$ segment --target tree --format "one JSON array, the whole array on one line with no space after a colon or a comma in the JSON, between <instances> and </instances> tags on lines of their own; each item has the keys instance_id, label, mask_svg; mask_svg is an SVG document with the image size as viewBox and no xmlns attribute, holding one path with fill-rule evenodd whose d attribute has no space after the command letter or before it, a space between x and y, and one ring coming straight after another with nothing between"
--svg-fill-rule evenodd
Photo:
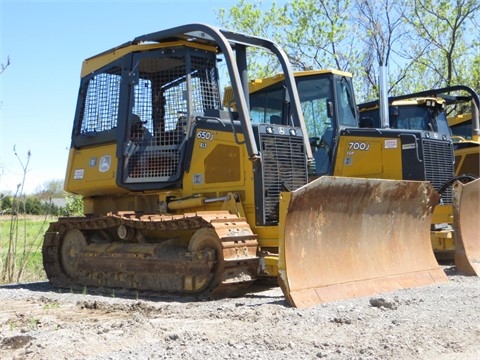
<instances>
[{"instance_id":1,"label":"tree","mask_svg":"<svg viewBox=\"0 0 480 360\"><path fill-rule=\"evenodd\" d=\"M83 201L81 196L68 193L65 192L66 204L65 210L64 208L63 211L63 215L66 216L79 216L83 215Z\"/></svg>"},{"instance_id":2,"label":"tree","mask_svg":"<svg viewBox=\"0 0 480 360\"><path fill-rule=\"evenodd\" d=\"M36 189L35 194L35 195L41 199L46 200L53 198L60 198L64 197L64 191L63 189L64 185L63 180L57 179L55 180L51 180L46 182L40 187Z\"/></svg>"},{"instance_id":3,"label":"tree","mask_svg":"<svg viewBox=\"0 0 480 360\"><path fill-rule=\"evenodd\" d=\"M12 210L13 203L13 199L12 195L6 194L1 194L0 197L0 213L10 213Z\"/></svg>"},{"instance_id":4,"label":"tree","mask_svg":"<svg viewBox=\"0 0 480 360\"><path fill-rule=\"evenodd\" d=\"M3 64L3 62L0 66L0 76L3 73L10 64L10 58L8 55L6 64Z\"/></svg>"},{"instance_id":5,"label":"tree","mask_svg":"<svg viewBox=\"0 0 480 360\"><path fill-rule=\"evenodd\" d=\"M410 56L414 63L413 73L424 88L437 87L442 87L460 84L476 87L479 81L478 72L474 73L474 66L479 57L480 47L478 39L478 24L480 4L477 0L453 0L449 1L417 0L411 0L404 18L411 28L416 45L404 53L406 57Z\"/></svg>"},{"instance_id":6,"label":"tree","mask_svg":"<svg viewBox=\"0 0 480 360\"><path fill-rule=\"evenodd\" d=\"M471 83L471 87L478 93L480 93L480 52L479 50L475 56L474 55L473 62L471 68L471 79L472 77ZM477 47L480 48L480 44L477 44Z\"/></svg>"},{"instance_id":7,"label":"tree","mask_svg":"<svg viewBox=\"0 0 480 360\"><path fill-rule=\"evenodd\" d=\"M365 58L362 65L363 69L363 76L365 89L363 93L366 98L376 98L380 97L378 79L379 75L377 71L378 67L384 67L390 70L388 74L389 82L387 92L391 93L405 77L405 70L398 64L402 60L400 55L396 48L402 41L405 41L406 30L403 22L404 2L396 0L386 0L373 2L366 0L357 0L355 5L356 17L356 21L362 33L366 35L361 38L364 45ZM389 66L392 61L394 66Z\"/></svg>"},{"instance_id":8,"label":"tree","mask_svg":"<svg viewBox=\"0 0 480 360\"><path fill-rule=\"evenodd\" d=\"M362 56L359 48L355 46L355 36L358 27L352 25L349 20L350 1L325 0L315 1L308 0L306 1L294 1L290 4L291 9L287 12L292 21L290 28L286 30L283 39L283 45L294 60L293 64L300 70L307 70L323 68L335 68L346 71L353 71L360 63Z\"/></svg>"},{"instance_id":9,"label":"tree","mask_svg":"<svg viewBox=\"0 0 480 360\"><path fill-rule=\"evenodd\" d=\"M293 66L297 70L306 70L324 68L336 68L347 71L353 71L361 62L362 54L359 48L355 46L356 41L355 28L350 26L348 9L350 8L350 0L304 0L288 2L280 7L274 2L268 11L262 11L262 2L249 3L244 0L240 0L238 4L230 8L228 12L221 8L217 15L223 26L254 35L268 38L277 42L287 53ZM279 69L267 64L270 66L263 66L262 71L254 71L255 77L263 77L272 75Z\"/></svg>"},{"instance_id":10,"label":"tree","mask_svg":"<svg viewBox=\"0 0 480 360\"><path fill-rule=\"evenodd\" d=\"M42 208L42 205L39 199L35 197L27 197L26 201L25 202L25 213L28 214L37 215L44 214L44 212Z\"/></svg>"},{"instance_id":11,"label":"tree","mask_svg":"<svg viewBox=\"0 0 480 360\"><path fill-rule=\"evenodd\" d=\"M388 64L390 93L394 96L452 84L461 84L479 88L480 41L471 35L478 33L480 3L476 0L442 0L438 3L431 0L384 0L373 2L365 0L293 0L279 6L274 2L268 12L259 0L252 4L245 0L241 0L227 11L221 9L217 15L223 26L274 40L286 51L294 68L300 70L334 68L354 73L358 100L366 101L378 97L376 65ZM278 68L264 66L262 71L253 73L257 77L271 76ZM253 68L259 64L249 64Z\"/></svg>"},{"instance_id":12,"label":"tree","mask_svg":"<svg viewBox=\"0 0 480 360\"><path fill-rule=\"evenodd\" d=\"M274 2L269 11L264 12L261 8L263 2L259 1L249 3L245 0L240 0L237 6L232 6L228 11L224 9L218 9L217 16L225 27L233 29L253 35L271 39L275 39L279 37L278 30L282 24L290 22L285 13L285 6L278 7ZM262 78L267 77L277 72L279 64L266 57L262 51L249 49L248 51L257 51L257 54L251 54L250 59L254 59L249 64L249 71L257 78Z\"/></svg>"}]
</instances>

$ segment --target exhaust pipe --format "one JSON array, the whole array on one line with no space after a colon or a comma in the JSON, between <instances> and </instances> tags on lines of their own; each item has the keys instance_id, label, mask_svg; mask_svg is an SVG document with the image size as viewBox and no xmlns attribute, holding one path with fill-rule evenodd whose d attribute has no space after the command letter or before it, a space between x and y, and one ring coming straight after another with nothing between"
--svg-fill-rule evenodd
<instances>
[{"instance_id":1,"label":"exhaust pipe","mask_svg":"<svg viewBox=\"0 0 480 360\"><path fill-rule=\"evenodd\" d=\"M390 128L389 119L389 109L388 94L387 83L388 85L387 77L388 79L387 71L387 67L384 65L380 65L379 70L379 90L380 94L379 99L379 111L381 123L382 128Z\"/></svg>"}]
</instances>

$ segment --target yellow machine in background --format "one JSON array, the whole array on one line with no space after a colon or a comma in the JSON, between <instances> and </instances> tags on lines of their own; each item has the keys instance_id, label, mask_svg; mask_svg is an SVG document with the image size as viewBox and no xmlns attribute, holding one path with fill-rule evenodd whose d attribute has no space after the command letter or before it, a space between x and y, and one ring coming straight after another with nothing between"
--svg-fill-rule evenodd
<instances>
[{"instance_id":1,"label":"yellow machine in background","mask_svg":"<svg viewBox=\"0 0 480 360\"><path fill-rule=\"evenodd\" d=\"M479 170L480 164L480 130L478 112L475 111L475 104L472 104L471 112L466 114L459 114L448 118L448 122L453 135L451 136L454 142L455 154L455 173L458 177L469 176L478 179L467 183L458 182L454 184L453 203L455 237L455 263L457 267L461 272L466 274L480 276L480 174Z\"/></svg>"},{"instance_id":2,"label":"yellow machine in background","mask_svg":"<svg viewBox=\"0 0 480 360\"><path fill-rule=\"evenodd\" d=\"M454 184L453 199L455 247L455 264L460 271L466 274L480 276L480 185L480 116L479 112L480 106L480 100L478 95L472 88L460 86L455 90L466 92L468 96L443 95L451 106L455 106L455 114L447 118L454 142L455 156L455 174L460 179L471 177L474 181L459 181Z\"/></svg>"},{"instance_id":3,"label":"yellow machine in background","mask_svg":"<svg viewBox=\"0 0 480 360\"><path fill-rule=\"evenodd\" d=\"M330 175L352 177L430 181L437 190L453 177L453 146L446 121L443 128L427 130L420 126L407 130L376 127L372 118L369 123L362 123L356 106L351 74L335 70L318 70L294 73L303 114L315 161L314 176ZM250 99L250 115L253 123L288 124L289 99L285 99L284 78L281 74L266 79L254 80L249 83ZM233 107L231 99L231 89L226 88L223 105ZM451 193L448 188L442 196L443 202L451 201Z\"/></svg>"},{"instance_id":4,"label":"yellow machine in background","mask_svg":"<svg viewBox=\"0 0 480 360\"><path fill-rule=\"evenodd\" d=\"M419 124L407 130L400 130L393 128L382 128L373 118L360 120L355 101L351 74L334 70L301 71L294 74L299 93L300 101L315 161L312 177L327 175L354 177L429 181L438 192L445 183L452 180L454 168L453 147L446 121L438 126L426 128L424 114L417 114ZM287 124L289 101L285 97L284 78L281 74L265 79L250 81L250 115L254 123L264 123ZM432 100L424 104L428 114L433 110L442 112L443 100L438 103ZM442 193L441 203L451 203L451 188L446 188ZM227 88L225 92L224 105L231 106L231 89ZM414 111L418 111L418 103L415 102ZM372 104L378 112L378 105Z\"/></svg>"},{"instance_id":5,"label":"yellow machine in background","mask_svg":"<svg viewBox=\"0 0 480 360\"><path fill-rule=\"evenodd\" d=\"M468 175L478 178L480 177L480 135L474 132L472 112L465 114L460 114L448 118L448 123L452 133L452 140L454 141L455 155L455 173L457 176Z\"/></svg>"},{"instance_id":6,"label":"yellow machine in background","mask_svg":"<svg viewBox=\"0 0 480 360\"><path fill-rule=\"evenodd\" d=\"M432 210L437 201L437 193L426 181L403 181L323 176L313 166L313 157L295 80L284 52L272 41L200 24L190 24L142 36L84 61L66 178L66 190L83 196L85 217L59 218L46 232L43 247L44 268L51 283L56 286L70 288L93 286L172 292L213 298L242 295L251 283L261 278L277 278L290 304L294 306L311 306L321 302L446 281L445 274L425 248L429 241L428 232ZM260 48L277 60L285 81L280 104L285 105L281 123L251 121L247 61L250 47ZM220 83L231 83L235 111L225 111L221 101ZM337 85L340 97L348 96L350 86L340 78ZM323 101L322 106L329 111L341 111L332 103ZM369 151L359 141L350 146L356 151ZM355 104L350 98L348 111L354 121ZM228 70L228 76L220 78L219 63ZM346 154L357 167L357 158L356 154ZM323 263L320 258L337 260Z\"/></svg>"},{"instance_id":7,"label":"yellow machine in background","mask_svg":"<svg viewBox=\"0 0 480 360\"><path fill-rule=\"evenodd\" d=\"M479 178L479 168L478 147L480 136L479 132L477 102L478 96L474 90L465 86L453 86L445 88L436 89L389 98L389 127L397 129L409 129L428 130L443 134L448 133L454 143L455 162L454 175ZM360 104L361 121L368 119L373 127L381 127L378 101ZM451 92L467 92L469 95L452 95Z\"/></svg>"},{"instance_id":8,"label":"yellow machine in background","mask_svg":"<svg viewBox=\"0 0 480 360\"><path fill-rule=\"evenodd\" d=\"M446 107L452 100L431 93L412 94L388 99L390 114L387 125L381 122L378 101L360 105L360 115L356 110L351 74L335 70L301 71L294 74L298 89L302 108L315 159L315 170L312 178L324 175L371 178L415 180L429 180L442 197L435 207L432 219L431 244L438 261L452 261L455 256L455 242L453 234L452 184L458 179L471 180L471 176L464 175L456 177L454 171L454 145L451 138L446 116ZM254 80L249 83L251 117L253 122L264 123L286 124L285 115L288 111L289 102L285 95L283 75L279 75L268 78ZM224 105L233 107L231 87L225 90Z\"/></svg>"},{"instance_id":9,"label":"yellow machine in background","mask_svg":"<svg viewBox=\"0 0 480 360\"><path fill-rule=\"evenodd\" d=\"M395 129L404 129L422 131L434 138L444 138L449 142L451 142L445 109L446 105L445 99L434 95L426 96L418 96L413 93L405 96L393 97L388 97L389 113L389 127ZM452 226L453 222L453 215L451 191L451 185L455 177L454 168L453 143L447 152L438 155L445 158L437 163L430 164L438 171L442 171L445 175L436 185L436 189L442 193L441 203L435 207L432 219L432 230L431 235L432 247L436 257L440 261L450 261L454 259L454 253L455 245ZM379 100L367 103L359 104L360 118L360 123L362 127L381 128ZM445 190L448 194L442 194Z\"/></svg>"},{"instance_id":10,"label":"yellow machine in background","mask_svg":"<svg viewBox=\"0 0 480 360\"><path fill-rule=\"evenodd\" d=\"M455 165L451 180L446 182L440 189L441 193L452 186L456 180L465 184L479 177L479 144L478 140L480 135L478 109L480 103L479 98L475 91L465 86L454 86L449 88L434 89L412 94L389 98L390 126L399 129L422 129L426 131L433 129L442 134L448 133L453 141ZM476 253L480 253L480 246L478 224L480 200L478 196L478 191L464 189L478 187L478 182L467 186L458 184L453 187L454 190L475 195L470 197L453 194L456 201L452 203L447 201L436 207L433 217L432 240L432 247L439 260L450 260L455 259L455 263L460 270L466 273L473 274L463 264L477 261L472 257L466 258L462 249L465 243L467 247ZM374 126L380 126L379 110L378 101L359 105L360 112L363 119L367 118ZM452 95L453 92L467 92L468 96ZM460 204L462 198L464 208L470 211L459 209ZM448 113L457 114L447 118ZM463 114L465 107L467 107L467 114ZM459 235L468 233L468 237ZM456 228L455 233L453 229L454 223ZM459 215L463 214L460 222Z\"/></svg>"}]
</instances>

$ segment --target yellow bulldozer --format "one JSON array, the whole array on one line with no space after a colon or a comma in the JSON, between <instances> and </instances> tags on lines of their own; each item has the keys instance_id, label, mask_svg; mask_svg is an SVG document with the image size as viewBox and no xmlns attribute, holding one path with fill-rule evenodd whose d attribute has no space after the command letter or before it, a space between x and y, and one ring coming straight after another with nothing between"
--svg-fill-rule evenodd
<instances>
[{"instance_id":1,"label":"yellow bulldozer","mask_svg":"<svg viewBox=\"0 0 480 360\"><path fill-rule=\"evenodd\" d=\"M463 273L480 276L480 226L479 221L480 215L480 180L476 180L466 184L456 182L453 200L454 208L454 224L456 245L455 258L455 264ZM455 155L455 172L457 176L468 175L480 179L480 119L478 109L474 100L479 98L473 89L468 89L469 96L464 97L454 97L452 102L457 106L470 105L470 110L461 109L453 116L448 117L448 123L451 130L454 143Z\"/></svg>"},{"instance_id":2,"label":"yellow bulldozer","mask_svg":"<svg viewBox=\"0 0 480 360\"><path fill-rule=\"evenodd\" d=\"M456 86L456 91L462 90L469 95L451 95L449 91L444 91L442 95L446 100L448 104L455 107L455 113L451 114L447 118L448 123L454 144L455 156L455 175L460 176L464 175L480 178L480 122L479 109L480 103L478 94L471 88L464 86ZM450 91L450 88L445 89Z\"/></svg>"},{"instance_id":3,"label":"yellow bulldozer","mask_svg":"<svg viewBox=\"0 0 480 360\"><path fill-rule=\"evenodd\" d=\"M473 101L472 109L476 108L476 94L470 89L470 96L454 97L445 93L447 89L441 89L436 93L432 91L387 98L389 114L386 120L381 118L379 100L359 105L360 115L356 110L351 73L334 70L297 71L294 75L307 128L316 161L315 176L324 175L430 181L441 196L432 216L431 243L438 262L450 262L456 258L458 263L460 250L458 246L456 252L453 227L452 184L459 180L466 182L476 178L466 173L454 174L454 145L456 157L458 145L453 143L446 114L446 106L463 101ZM285 99L284 76L280 74L268 78L252 80L249 85L252 121L260 123L278 123L283 124L289 101ZM463 211L464 215L461 223L457 221L457 228L462 224L465 231L468 223L469 233L478 233L477 219L478 211L475 207L479 196L463 197L464 209L477 210L469 212ZM224 97L224 105L234 107L232 88L227 86ZM473 253L478 253L472 249L479 249L477 238L470 236L470 241L466 239ZM475 256L469 256L463 263L475 263ZM471 141L461 140L464 147L471 146ZM457 91L466 87L450 87L448 91ZM471 157L465 163L474 168ZM472 273L461 266L456 267L463 272ZM457 184L453 189L464 189ZM470 188L475 190L475 183Z\"/></svg>"},{"instance_id":4,"label":"yellow bulldozer","mask_svg":"<svg viewBox=\"0 0 480 360\"><path fill-rule=\"evenodd\" d=\"M453 191L452 202L447 201L436 207L432 220L432 244L434 252L439 260L447 260L454 259L457 267L463 273L480 276L480 230L478 221L480 214L479 178L480 154L479 148L480 126L479 113L480 101L476 92L467 86L460 85L429 90L411 94L388 98L390 126L397 129L415 129L449 135L453 142L455 161L454 172L451 179L443 184L439 191L442 192L453 185ZM375 128L380 126L379 107L379 100L373 102L360 104L359 109L363 119L368 118ZM468 95L458 95L459 91Z\"/></svg>"},{"instance_id":5,"label":"yellow bulldozer","mask_svg":"<svg viewBox=\"0 0 480 360\"><path fill-rule=\"evenodd\" d=\"M472 113L465 114L459 114L447 118L452 135L452 140L454 141L455 163L455 172L456 176L469 175L476 178L480 178L480 135L475 134L472 122Z\"/></svg>"},{"instance_id":6,"label":"yellow bulldozer","mask_svg":"<svg viewBox=\"0 0 480 360\"><path fill-rule=\"evenodd\" d=\"M213 299L244 294L250 284L260 279L277 279L290 305L299 307L404 288L444 282L448 279L436 262L430 249L429 232L432 211L439 196L428 181L413 179L408 181L322 176L317 172L294 76L285 53L273 41L201 24L188 24L144 35L85 60L83 64L65 182L66 191L83 196L84 216L59 218L45 233L42 251L44 267L49 280L54 286L66 288L105 287L192 294ZM280 122L259 123L251 120L248 72L249 48L260 48L277 60L284 77L283 104L287 109ZM346 167L380 145L352 136L342 161ZM221 84L231 84L235 111L222 106ZM402 148L402 141L390 139L390 148ZM323 103L329 110L338 111L329 103ZM339 83L344 96L349 90Z\"/></svg>"},{"instance_id":7,"label":"yellow bulldozer","mask_svg":"<svg viewBox=\"0 0 480 360\"><path fill-rule=\"evenodd\" d=\"M382 127L375 119L359 114L354 94L351 73L335 70L314 70L294 73L306 126L315 161L314 176L322 175L405 180L429 181L438 192L446 182L451 181L454 175L454 160L453 147L446 118L439 128L425 130L423 125L416 125L409 128ZM287 124L290 100L285 100L285 80L283 73L269 78L252 80L249 85L250 97L250 113L253 122ZM231 99L232 95L231 88L226 88L223 105L235 107ZM442 202L451 202L451 191L447 188L442 193ZM373 105L375 109L378 115L378 105Z\"/></svg>"},{"instance_id":8,"label":"yellow bulldozer","mask_svg":"<svg viewBox=\"0 0 480 360\"><path fill-rule=\"evenodd\" d=\"M466 182L479 177L479 166L478 147L480 136L480 129L478 111L480 103L478 94L468 86L458 85L388 98L389 108L389 127L399 129L415 129L435 132L441 134L447 133L451 138L454 144L455 163L454 176L461 178ZM367 118L373 123L373 127L382 127L379 115L379 102L377 101L359 104L361 119ZM461 95L451 94L465 92L469 95Z\"/></svg>"}]
</instances>

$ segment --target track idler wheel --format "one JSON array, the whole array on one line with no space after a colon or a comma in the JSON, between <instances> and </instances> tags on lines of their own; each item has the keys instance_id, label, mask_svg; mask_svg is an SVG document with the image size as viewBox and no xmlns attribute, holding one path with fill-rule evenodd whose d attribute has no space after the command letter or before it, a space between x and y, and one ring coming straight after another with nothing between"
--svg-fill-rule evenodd
<instances>
[{"instance_id":1,"label":"track idler wheel","mask_svg":"<svg viewBox=\"0 0 480 360\"><path fill-rule=\"evenodd\" d=\"M196 286L198 291L202 291L208 287L212 288L218 285L221 277L221 264L223 264L223 253L219 238L214 229L210 228L203 228L196 231L193 235L188 246L188 251L191 253L197 253L200 257L202 251L210 249L215 250L215 265L210 277L206 278L202 285L198 284Z\"/></svg>"},{"instance_id":2,"label":"track idler wheel","mask_svg":"<svg viewBox=\"0 0 480 360\"><path fill-rule=\"evenodd\" d=\"M61 263L65 273L70 277L75 278L78 274L78 264L79 254L83 252L87 245L86 239L80 230L76 229L73 229L68 231L65 235L61 244L60 257Z\"/></svg>"}]
</instances>

